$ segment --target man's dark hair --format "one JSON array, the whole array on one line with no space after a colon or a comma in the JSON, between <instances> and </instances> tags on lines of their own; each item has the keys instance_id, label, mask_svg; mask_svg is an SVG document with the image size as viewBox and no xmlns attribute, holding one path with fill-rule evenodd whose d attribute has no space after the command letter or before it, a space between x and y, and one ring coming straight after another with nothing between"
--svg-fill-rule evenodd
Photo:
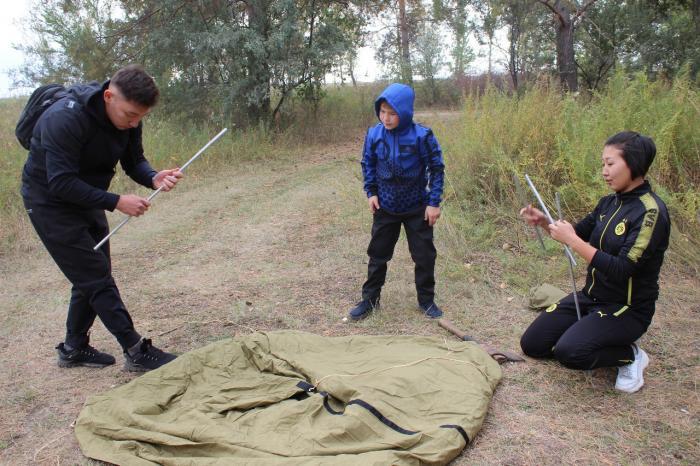
<instances>
[{"instance_id":1,"label":"man's dark hair","mask_svg":"<svg viewBox=\"0 0 700 466\"><path fill-rule=\"evenodd\" d=\"M624 131L616 134L611 137L605 142L605 146L612 146L618 149L622 152L622 156L630 170L632 179L634 179L640 176L644 177L648 171L656 155L656 146L651 138L632 131Z\"/></svg>"},{"instance_id":2,"label":"man's dark hair","mask_svg":"<svg viewBox=\"0 0 700 466\"><path fill-rule=\"evenodd\" d=\"M159 91L153 78L147 74L141 65L133 64L119 69L110 80L110 84L116 86L125 98L128 100L150 108L156 105L159 97Z\"/></svg>"}]
</instances>

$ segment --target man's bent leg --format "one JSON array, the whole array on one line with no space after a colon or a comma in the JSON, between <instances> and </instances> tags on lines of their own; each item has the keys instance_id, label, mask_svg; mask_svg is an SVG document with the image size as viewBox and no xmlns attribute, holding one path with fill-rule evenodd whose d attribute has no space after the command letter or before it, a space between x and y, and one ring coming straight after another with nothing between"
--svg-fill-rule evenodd
<instances>
[{"instance_id":1,"label":"man's bent leg","mask_svg":"<svg viewBox=\"0 0 700 466\"><path fill-rule=\"evenodd\" d=\"M89 340L88 333L94 322L97 315L90 304L88 298L74 285L71 291L71 300L69 305L66 323L66 331L65 344L71 347L81 347L87 345Z\"/></svg>"},{"instance_id":2,"label":"man's bent leg","mask_svg":"<svg viewBox=\"0 0 700 466\"><path fill-rule=\"evenodd\" d=\"M142 337L134 330L133 323L122 301L111 274L111 266L108 252L92 250L96 242L93 236L107 224L104 212L99 210L83 210L63 208L31 206L30 220L49 253L64 274L82 296L77 298L69 310L68 333L77 336L89 329L94 318L91 312L86 310L85 300L93 312L97 314L111 333L116 337L122 347L127 348L136 344Z\"/></svg>"}]
</instances>

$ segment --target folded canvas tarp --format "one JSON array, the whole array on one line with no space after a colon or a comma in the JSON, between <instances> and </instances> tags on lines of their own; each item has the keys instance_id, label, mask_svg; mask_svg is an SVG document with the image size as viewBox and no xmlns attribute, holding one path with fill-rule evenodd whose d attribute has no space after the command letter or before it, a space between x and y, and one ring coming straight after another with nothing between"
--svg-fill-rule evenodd
<instances>
[{"instance_id":1,"label":"folded canvas tarp","mask_svg":"<svg viewBox=\"0 0 700 466\"><path fill-rule=\"evenodd\" d=\"M484 421L492 395L502 375L499 365L474 343L449 341L441 338L417 336L369 336L323 337L302 332L266 332L218 342L186 354L157 370L147 373L125 385L89 399L76 422L75 433L85 456L121 465L206 465L243 464L266 465L343 465L444 464L455 458L477 433Z\"/></svg>"}]
</instances>

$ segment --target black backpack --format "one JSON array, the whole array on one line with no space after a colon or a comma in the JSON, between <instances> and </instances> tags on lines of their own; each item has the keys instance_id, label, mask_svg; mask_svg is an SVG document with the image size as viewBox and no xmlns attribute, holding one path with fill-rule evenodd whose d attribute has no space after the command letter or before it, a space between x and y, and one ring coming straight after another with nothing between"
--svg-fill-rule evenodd
<instances>
[{"instance_id":1,"label":"black backpack","mask_svg":"<svg viewBox=\"0 0 700 466\"><path fill-rule=\"evenodd\" d=\"M22 146L29 151L32 134L36 123L41 115L54 103L65 95L66 88L59 84L48 84L39 87L32 93L20 116L15 129L15 135Z\"/></svg>"}]
</instances>

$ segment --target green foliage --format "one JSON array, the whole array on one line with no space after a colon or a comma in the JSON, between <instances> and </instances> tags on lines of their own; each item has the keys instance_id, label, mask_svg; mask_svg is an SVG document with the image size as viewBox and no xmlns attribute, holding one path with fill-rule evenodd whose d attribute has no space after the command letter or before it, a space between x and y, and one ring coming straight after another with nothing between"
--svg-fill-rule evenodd
<instances>
[{"instance_id":1,"label":"green foliage","mask_svg":"<svg viewBox=\"0 0 700 466\"><path fill-rule=\"evenodd\" d=\"M439 88L436 77L445 64L443 50L443 45L439 33L435 30L434 26L425 25L416 39L415 45L416 53L415 67L414 69L423 79L424 87L426 87L428 97L431 104L435 104L439 99Z\"/></svg>"},{"instance_id":2,"label":"green foliage","mask_svg":"<svg viewBox=\"0 0 700 466\"><path fill-rule=\"evenodd\" d=\"M170 115L189 121L214 121L245 125L269 121L297 88L318 89L326 73L347 58L348 52L361 42L360 32L366 18L363 14L364 0L341 2L330 0L252 0L245 2L163 0L53 0L37 4L29 26L37 38L35 42L19 47L31 59L21 71L28 82L72 82L107 78L118 68L130 62L140 62L155 76L163 95L162 104Z\"/></svg>"},{"instance_id":3,"label":"green foliage","mask_svg":"<svg viewBox=\"0 0 700 466\"><path fill-rule=\"evenodd\" d=\"M119 62L126 58L120 55L120 50L112 33L116 25L114 18L114 2L109 0L47 0L40 2L35 2L30 11L28 26L35 36L34 40L17 46L29 58L19 70L22 76L20 82L28 86L38 83L58 82L67 84L76 82L107 79L118 67Z\"/></svg>"},{"instance_id":4,"label":"green foliage","mask_svg":"<svg viewBox=\"0 0 700 466\"><path fill-rule=\"evenodd\" d=\"M474 53L468 44L468 34L470 30L469 11L468 7L470 2L467 0L435 0L433 3L433 16L438 21L445 22L452 34L453 44L450 54L452 58L452 71L454 75L460 77L465 75L469 64L473 61L475 57ZM488 27L488 23L484 23L484 27ZM434 29L434 24L430 26Z\"/></svg>"},{"instance_id":5,"label":"green foliage","mask_svg":"<svg viewBox=\"0 0 700 466\"><path fill-rule=\"evenodd\" d=\"M19 190L19 184L22 168L27 154L15 138L14 127L25 102L21 99L1 99L0 104L0 251L2 251L2 243L6 240L15 241L19 235L18 220L25 214Z\"/></svg>"},{"instance_id":6,"label":"green foliage","mask_svg":"<svg viewBox=\"0 0 700 466\"><path fill-rule=\"evenodd\" d=\"M598 0L593 8L589 9L585 20L581 22L577 60L580 73L588 89L597 89L613 74L615 67L621 65L632 71L642 71L651 76L663 75L670 76L677 74L686 63L691 63L691 72L694 77L700 66L700 37L698 33L698 18L694 18L688 2L663 2L644 0L637 0L626 2L607 0Z\"/></svg>"},{"instance_id":7,"label":"green foliage","mask_svg":"<svg viewBox=\"0 0 700 466\"><path fill-rule=\"evenodd\" d=\"M521 204L513 187L512 174L530 176L550 207L554 205L554 191L561 193L565 217L576 220L590 211L600 197L608 193L600 175L600 157L604 141L610 136L622 130L635 130L653 137L657 146L657 156L648 176L656 190L669 206L674 226L684 239L695 245L695 255L684 258L689 264L700 257L700 228L698 214L700 207L700 125L700 95L686 75L681 76L671 85L661 82L651 82L642 74L629 78L620 72L613 77L607 89L587 100L570 96L562 98L554 88L544 84L527 91L520 97L506 95L491 87L482 97L473 96L466 101L464 116L459 126L446 128L446 134L438 134L447 158L448 173L463 209L468 212L475 209L493 211L508 205L515 209Z\"/></svg>"}]
</instances>

